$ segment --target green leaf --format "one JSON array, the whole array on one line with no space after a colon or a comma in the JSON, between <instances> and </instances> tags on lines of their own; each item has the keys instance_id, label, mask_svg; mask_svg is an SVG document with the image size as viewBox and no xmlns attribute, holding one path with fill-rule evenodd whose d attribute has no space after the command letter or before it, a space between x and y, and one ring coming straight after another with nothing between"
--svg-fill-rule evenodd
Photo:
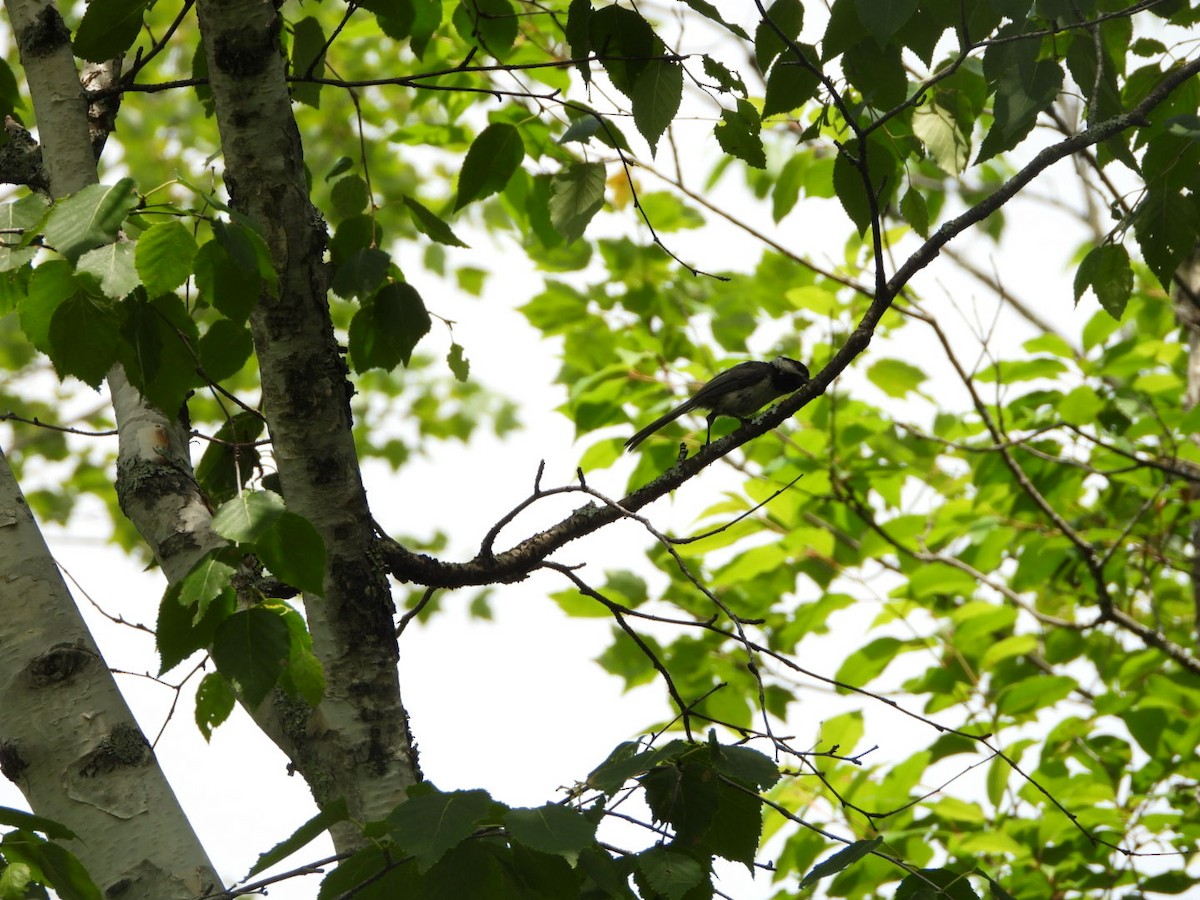
<instances>
[{"instance_id":1,"label":"green leaf","mask_svg":"<svg viewBox=\"0 0 1200 900\"><path fill-rule=\"evenodd\" d=\"M602 57L601 63L614 87L627 97L631 97L638 77L652 56L659 52L661 45L648 22L633 9L613 4L593 10L588 20L591 51Z\"/></svg>"},{"instance_id":2,"label":"green leaf","mask_svg":"<svg viewBox=\"0 0 1200 900\"><path fill-rule=\"evenodd\" d=\"M45 222L44 235L47 244L74 263L86 251L115 240L128 213L137 207L140 201L132 179L124 178L111 186L98 184L89 186L74 194L55 203Z\"/></svg>"},{"instance_id":3,"label":"green leaf","mask_svg":"<svg viewBox=\"0 0 1200 900\"><path fill-rule=\"evenodd\" d=\"M53 889L61 900L102 900L103 896L78 859L64 848L57 844L38 840L25 843L20 849L41 869L44 883ZM4 847L8 846L7 836Z\"/></svg>"},{"instance_id":4,"label":"green leaf","mask_svg":"<svg viewBox=\"0 0 1200 900\"><path fill-rule=\"evenodd\" d=\"M867 31L881 48L889 44L898 31L905 25L916 11L918 6L918 0L856 0L858 17Z\"/></svg>"},{"instance_id":5,"label":"green leaf","mask_svg":"<svg viewBox=\"0 0 1200 900\"><path fill-rule=\"evenodd\" d=\"M196 284L201 296L222 314L237 323L245 322L260 297L261 287L258 278L247 277L248 273L237 263L222 244L215 240L204 243L198 250L194 260Z\"/></svg>"},{"instance_id":6,"label":"green leaf","mask_svg":"<svg viewBox=\"0 0 1200 900\"><path fill-rule=\"evenodd\" d=\"M767 10L767 15L758 25L755 32L755 60L760 71L766 72L776 59L787 47L779 32L789 41L794 41L802 30L804 9L800 0L775 0Z\"/></svg>"},{"instance_id":7,"label":"green leaf","mask_svg":"<svg viewBox=\"0 0 1200 900\"><path fill-rule=\"evenodd\" d=\"M456 380L463 383L467 382L469 375L470 363L466 360L462 346L456 343L452 343L447 358L447 362Z\"/></svg>"},{"instance_id":8,"label":"green leaf","mask_svg":"<svg viewBox=\"0 0 1200 900\"><path fill-rule=\"evenodd\" d=\"M261 538L285 513L284 501L279 495L271 491L245 491L221 506L214 514L212 524L214 531L226 538L239 543L252 544Z\"/></svg>"},{"instance_id":9,"label":"green leaf","mask_svg":"<svg viewBox=\"0 0 1200 900\"><path fill-rule=\"evenodd\" d=\"M49 206L49 202L39 194L30 194L16 201L0 204L0 228L18 232L0 235L0 273L21 267L32 261L39 251L37 247L28 245L25 233L36 226L44 217Z\"/></svg>"},{"instance_id":10,"label":"green leaf","mask_svg":"<svg viewBox=\"0 0 1200 900\"><path fill-rule=\"evenodd\" d=\"M60 375L72 375L97 389L107 373L118 360L117 343L120 330L120 319L110 301L77 292L58 305L51 318L49 332L51 359Z\"/></svg>"},{"instance_id":11,"label":"green leaf","mask_svg":"<svg viewBox=\"0 0 1200 900\"><path fill-rule=\"evenodd\" d=\"M650 146L652 157L656 152L657 144L678 112L682 97L683 79L683 69L679 63L655 60L649 63L638 76L634 84L631 100L635 125Z\"/></svg>"},{"instance_id":12,"label":"green leaf","mask_svg":"<svg viewBox=\"0 0 1200 900\"><path fill-rule=\"evenodd\" d=\"M118 300L128 295L141 283L135 265L135 245L129 242L119 241L93 249L81 255L76 265L76 272L92 276L105 296L111 299Z\"/></svg>"},{"instance_id":13,"label":"green leaf","mask_svg":"<svg viewBox=\"0 0 1200 900\"><path fill-rule=\"evenodd\" d=\"M144 12L149 4L149 0L92 0L87 5L73 41L74 55L90 62L103 62L123 55L135 42L141 29Z\"/></svg>"},{"instance_id":14,"label":"green leaf","mask_svg":"<svg viewBox=\"0 0 1200 900\"><path fill-rule=\"evenodd\" d=\"M65 826L51 819L20 810L7 807L0 806L0 825L8 826L21 830L41 832L48 838L54 840L70 840L76 838L76 834Z\"/></svg>"},{"instance_id":15,"label":"green leaf","mask_svg":"<svg viewBox=\"0 0 1200 900\"><path fill-rule=\"evenodd\" d=\"M447 223L423 205L409 196L404 196L403 201L411 213L414 224L418 229L432 240L438 243L450 246L468 248L467 244L458 238Z\"/></svg>"},{"instance_id":16,"label":"green leaf","mask_svg":"<svg viewBox=\"0 0 1200 900\"><path fill-rule=\"evenodd\" d=\"M244 411L227 420L215 434L215 440L208 443L195 472L197 481L211 505L216 508L232 498L254 473L260 459L258 450L253 444L263 433L265 426L261 416L253 412Z\"/></svg>"},{"instance_id":17,"label":"green leaf","mask_svg":"<svg viewBox=\"0 0 1200 900\"><path fill-rule=\"evenodd\" d=\"M722 122L715 127L714 133L719 145L725 152L742 160L754 168L766 169L766 158L761 137L761 122L759 114L753 105L746 100L738 99L736 109L721 111Z\"/></svg>"},{"instance_id":18,"label":"green leaf","mask_svg":"<svg viewBox=\"0 0 1200 900\"><path fill-rule=\"evenodd\" d=\"M1007 686L1000 691L996 704L997 709L1003 714L1013 716L1025 715L1054 704L1068 696L1079 686L1076 680L1071 677L1038 675Z\"/></svg>"},{"instance_id":19,"label":"green leaf","mask_svg":"<svg viewBox=\"0 0 1200 900\"><path fill-rule=\"evenodd\" d=\"M716 80L718 90L723 93L738 93L745 97L748 93L745 83L738 73L734 72L722 63L705 54L703 58L703 68L706 75Z\"/></svg>"},{"instance_id":20,"label":"green leaf","mask_svg":"<svg viewBox=\"0 0 1200 900\"><path fill-rule=\"evenodd\" d=\"M929 210L924 197L917 189L911 187L905 192L900 204L900 212L904 219L917 234L923 237L928 237L930 232Z\"/></svg>"},{"instance_id":21,"label":"green leaf","mask_svg":"<svg viewBox=\"0 0 1200 900\"><path fill-rule=\"evenodd\" d=\"M477 828L485 822L495 803L485 790L477 790L437 792L410 797L395 808L387 818L391 835L400 850L415 857L420 871L425 873L448 851L470 837Z\"/></svg>"},{"instance_id":22,"label":"green leaf","mask_svg":"<svg viewBox=\"0 0 1200 900\"><path fill-rule=\"evenodd\" d=\"M55 312L62 303L82 290L71 265L64 260L49 260L34 269L28 285L28 293L20 302L18 308L19 321L23 332L36 349L49 355L52 351L50 336L50 324Z\"/></svg>"},{"instance_id":23,"label":"green leaf","mask_svg":"<svg viewBox=\"0 0 1200 900\"><path fill-rule=\"evenodd\" d=\"M643 896L661 896L670 900L681 900L693 890L703 891L702 886L710 881L709 871L690 855L675 851L668 845L657 845L637 854L635 858L635 878L643 889ZM710 893L701 893L697 896L710 896Z\"/></svg>"},{"instance_id":24,"label":"green leaf","mask_svg":"<svg viewBox=\"0 0 1200 900\"><path fill-rule=\"evenodd\" d=\"M604 204L605 188L605 170L602 163L572 163L559 171L551 179L549 204L551 221L555 230L570 243L581 237L587 225Z\"/></svg>"},{"instance_id":25,"label":"green leaf","mask_svg":"<svg viewBox=\"0 0 1200 900\"><path fill-rule=\"evenodd\" d=\"M926 379L925 373L918 368L900 360L888 359L881 359L871 365L867 373L868 379L890 397L901 398L915 391Z\"/></svg>"},{"instance_id":26,"label":"green leaf","mask_svg":"<svg viewBox=\"0 0 1200 900\"><path fill-rule=\"evenodd\" d=\"M587 60L591 50L590 37L590 22L592 11L591 0L571 0L568 7L567 18L564 34L570 48L571 57L577 61L576 66L585 85L589 84L591 80L590 64Z\"/></svg>"},{"instance_id":27,"label":"green leaf","mask_svg":"<svg viewBox=\"0 0 1200 900\"><path fill-rule=\"evenodd\" d=\"M308 594L323 596L325 572L326 552L323 540L308 520L296 514L285 511L272 521L271 525L253 543L252 550L273 574L286 583Z\"/></svg>"},{"instance_id":28,"label":"green leaf","mask_svg":"<svg viewBox=\"0 0 1200 900\"><path fill-rule=\"evenodd\" d=\"M340 218L346 218L363 213L368 207L370 203L370 195L367 183L363 178L355 174L336 180L331 190L331 200L335 210Z\"/></svg>"},{"instance_id":29,"label":"green leaf","mask_svg":"<svg viewBox=\"0 0 1200 900\"><path fill-rule=\"evenodd\" d=\"M834 186L838 199L860 233L864 234L873 225L871 197L875 198L875 207L881 216L891 201L898 180L897 163L890 146L875 133L868 140L864 150L857 140L848 141L838 152L834 165ZM870 195L864 182L861 164L865 152Z\"/></svg>"},{"instance_id":30,"label":"green leaf","mask_svg":"<svg viewBox=\"0 0 1200 900\"><path fill-rule=\"evenodd\" d=\"M593 843L597 825L573 809L555 804L547 804L535 809L511 809L504 815L504 823L513 838L531 849L564 857L573 867L582 851Z\"/></svg>"},{"instance_id":31,"label":"green leaf","mask_svg":"<svg viewBox=\"0 0 1200 900\"><path fill-rule=\"evenodd\" d=\"M160 674L164 674L197 651L209 647L221 622L234 612L236 604L236 594L231 588L223 591L210 602L207 612L199 622L195 621L192 607L186 606L179 601L179 584L168 587L160 604L155 633L155 638L161 658Z\"/></svg>"},{"instance_id":32,"label":"green leaf","mask_svg":"<svg viewBox=\"0 0 1200 900\"><path fill-rule=\"evenodd\" d=\"M1088 287L1092 289L1104 310L1117 321L1121 320L1133 288L1133 274L1128 253L1121 244L1107 244L1091 249L1078 267L1074 281L1074 296L1077 304Z\"/></svg>"},{"instance_id":33,"label":"green leaf","mask_svg":"<svg viewBox=\"0 0 1200 900\"><path fill-rule=\"evenodd\" d=\"M918 648L911 643L892 637L882 637L874 640L850 654L844 659L835 676L835 680L857 687L862 687L880 675L899 653Z\"/></svg>"},{"instance_id":34,"label":"green leaf","mask_svg":"<svg viewBox=\"0 0 1200 900\"><path fill-rule=\"evenodd\" d=\"M173 413L179 409L188 391L201 384L193 354L197 341L196 326L179 298L173 294L165 294L150 302L144 301L144 292L138 291L121 305L125 318L121 325L120 360L131 382L160 410ZM185 337L191 346L184 343Z\"/></svg>"},{"instance_id":35,"label":"green leaf","mask_svg":"<svg viewBox=\"0 0 1200 900\"><path fill-rule=\"evenodd\" d=\"M1042 60L1028 66L1022 65L1006 69L1001 76L996 88L993 123L982 143L976 163L982 162L1013 148L1025 138L1033 128L1039 114L1053 103L1062 88L1063 74L1059 64L1051 60Z\"/></svg>"},{"instance_id":36,"label":"green leaf","mask_svg":"<svg viewBox=\"0 0 1200 900\"><path fill-rule=\"evenodd\" d=\"M292 855L329 830L333 826L349 819L347 804L342 797L328 804L315 816L303 824L291 835L260 856L245 877L250 878Z\"/></svg>"},{"instance_id":37,"label":"green leaf","mask_svg":"<svg viewBox=\"0 0 1200 900\"><path fill-rule=\"evenodd\" d=\"M193 622L198 623L205 615L212 600L231 587L235 570L219 558L219 551L211 551L198 561L179 583L177 595L177 599L180 604L194 609Z\"/></svg>"},{"instance_id":38,"label":"green leaf","mask_svg":"<svg viewBox=\"0 0 1200 900\"><path fill-rule=\"evenodd\" d=\"M324 74L324 53L326 38L320 22L314 17L308 16L294 23L291 59L291 75L298 77L304 76L311 70L313 75L321 78ZM291 87L292 98L313 108L319 108L322 85L318 83L292 82Z\"/></svg>"},{"instance_id":39,"label":"green leaf","mask_svg":"<svg viewBox=\"0 0 1200 900\"><path fill-rule=\"evenodd\" d=\"M748 42L750 38L746 31L738 25L729 22L722 17L716 7L705 0L682 0L685 4L704 17L720 25L741 39Z\"/></svg>"},{"instance_id":40,"label":"green leaf","mask_svg":"<svg viewBox=\"0 0 1200 900\"><path fill-rule=\"evenodd\" d=\"M871 853L882 844L883 840L880 836L872 839L852 842L829 858L817 865L806 874L800 884L801 890L813 884L821 879L840 872Z\"/></svg>"},{"instance_id":41,"label":"green leaf","mask_svg":"<svg viewBox=\"0 0 1200 900\"><path fill-rule=\"evenodd\" d=\"M280 616L262 607L254 607L231 614L217 629L211 651L214 663L236 693L240 695L250 709L255 709L275 686L284 670L289 654L289 629Z\"/></svg>"},{"instance_id":42,"label":"green leaf","mask_svg":"<svg viewBox=\"0 0 1200 900\"><path fill-rule=\"evenodd\" d=\"M355 371L360 373L375 367L390 370L401 364L408 366L414 348L421 338L430 331L431 320L420 296L412 286L403 282L393 282L385 286L356 313L350 323L349 336L349 349Z\"/></svg>"},{"instance_id":43,"label":"green leaf","mask_svg":"<svg viewBox=\"0 0 1200 900\"><path fill-rule=\"evenodd\" d=\"M325 697L326 683L323 666L314 654L311 635L308 631L303 617L295 610L283 603L271 605L283 618L289 630L290 640L290 650L287 665L279 685L292 697L301 699L311 707L316 708Z\"/></svg>"},{"instance_id":44,"label":"green leaf","mask_svg":"<svg viewBox=\"0 0 1200 900\"><path fill-rule=\"evenodd\" d=\"M278 278L270 252L262 236L258 231L242 221L227 222L218 218L212 222L213 231L220 245L226 250L233 261L242 271L242 277L257 275L256 293L264 290L273 296L278 296Z\"/></svg>"},{"instance_id":45,"label":"green leaf","mask_svg":"<svg viewBox=\"0 0 1200 900\"><path fill-rule=\"evenodd\" d=\"M1200 198L1170 189L1149 191L1137 210L1133 227L1145 261L1164 289L1169 287L1178 266L1194 251L1195 242L1188 236L1200 233Z\"/></svg>"},{"instance_id":46,"label":"green leaf","mask_svg":"<svg viewBox=\"0 0 1200 900\"><path fill-rule=\"evenodd\" d=\"M214 729L228 719L236 703L236 699L225 678L218 672L210 672L203 677L197 689L195 701L195 720L200 731L206 741L210 741Z\"/></svg>"},{"instance_id":47,"label":"green leaf","mask_svg":"<svg viewBox=\"0 0 1200 900\"><path fill-rule=\"evenodd\" d=\"M453 24L461 37L470 44L477 44L486 52L500 59L504 58L512 48L518 34L518 15L508 0L461 0L452 17Z\"/></svg>"},{"instance_id":48,"label":"green leaf","mask_svg":"<svg viewBox=\"0 0 1200 900\"><path fill-rule=\"evenodd\" d=\"M519 132L514 126L504 123L493 123L483 130L472 143L467 153L459 179L455 211L469 203L499 192L504 188L524 159L524 146Z\"/></svg>"},{"instance_id":49,"label":"green leaf","mask_svg":"<svg viewBox=\"0 0 1200 900\"><path fill-rule=\"evenodd\" d=\"M966 874L943 869L922 869L907 875L896 889L894 896L895 900L925 900L930 897L939 900L979 900L978 895L971 886Z\"/></svg>"},{"instance_id":50,"label":"green leaf","mask_svg":"<svg viewBox=\"0 0 1200 900\"><path fill-rule=\"evenodd\" d=\"M250 331L242 325L228 319L219 319L212 324L198 342L198 351L201 365L208 379L218 382L232 377L242 370L254 350L252 337Z\"/></svg>"},{"instance_id":51,"label":"green leaf","mask_svg":"<svg viewBox=\"0 0 1200 900\"><path fill-rule=\"evenodd\" d=\"M914 110L912 122L913 132L922 142L933 161L942 171L951 176L957 176L963 173L969 165L971 148L970 135L966 133L953 113L934 102L921 105Z\"/></svg>"},{"instance_id":52,"label":"green leaf","mask_svg":"<svg viewBox=\"0 0 1200 900\"><path fill-rule=\"evenodd\" d=\"M815 98L820 82L817 74L808 68L782 58L773 66L768 77L762 114L763 119L778 113L789 113ZM817 54L810 46L804 45L803 49L809 58L815 60Z\"/></svg>"},{"instance_id":53,"label":"green leaf","mask_svg":"<svg viewBox=\"0 0 1200 900\"><path fill-rule=\"evenodd\" d=\"M388 274L391 264L391 256L387 252L375 247L369 247L356 252L336 268L330 287L337 295L346 299L356 298L364 299L375 293L383 284Z\"/></svg>"},{"instance_id":54,"label":"green leaf","mask_svg":"<svg viewBox=\"0 0 1200 900\"><path fill-rule=\"evenodd\" d=\"M177 221L171 221L153 226L141 235L137 241L135 258L138 274L151 298L173 291L185 283L191 274L198 247L193 236L183 224Z\"/></svg>"}]
</instances>

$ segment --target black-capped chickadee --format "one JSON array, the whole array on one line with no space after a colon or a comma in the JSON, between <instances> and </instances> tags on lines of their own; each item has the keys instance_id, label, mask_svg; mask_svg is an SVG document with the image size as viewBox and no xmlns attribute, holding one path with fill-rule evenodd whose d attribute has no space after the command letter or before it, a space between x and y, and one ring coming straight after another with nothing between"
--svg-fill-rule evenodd
<instances>
[{"instance_id":1,"label":"black-capped chickadee","mask_svg":"<svg viewBox=\"0 0 1200 900\"><path fill-rule=\"evenodd\" d=\"M780 356L769 362L755 361L742 362L718 374L697 390L694 395L632 436L625 444L627 450L632 451L651 434L682 415L696 408L709 410L707 420L706 445L710 440L712 423L719 416L735 417L743 421L767 403L801 388L809 379L809 371L805 365L791 358Z\"/></svg>"}]
</instances>

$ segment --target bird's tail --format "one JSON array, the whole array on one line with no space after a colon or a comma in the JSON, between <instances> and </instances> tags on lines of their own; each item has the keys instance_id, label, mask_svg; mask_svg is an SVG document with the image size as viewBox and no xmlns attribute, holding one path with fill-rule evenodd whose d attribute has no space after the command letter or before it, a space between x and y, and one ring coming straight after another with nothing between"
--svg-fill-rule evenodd
<instances>
[{"instance_id":1,"label":"bird's tail","mask_svg":"<svg viewBox=\"0 0 1200 900\"><path fill-rule=\"evenodd\" d=\"M693 404L688 401L676 407L654 421L636 433L625 442L625 449L631 452L648 437L658 430L692 409Z\"/></svg>"}]
</instances>

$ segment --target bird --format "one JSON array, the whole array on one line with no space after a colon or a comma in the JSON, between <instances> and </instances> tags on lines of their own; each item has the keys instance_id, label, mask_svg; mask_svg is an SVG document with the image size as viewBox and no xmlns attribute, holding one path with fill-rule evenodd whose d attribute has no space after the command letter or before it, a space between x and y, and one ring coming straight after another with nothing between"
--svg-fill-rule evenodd
<instances>
[{"instance_id":1,"label":"bird","mask_svg":"<svg viewBox=\"0 0 1200 900\"><path fill-rule=\"evenodd\" d=\"M682 415L694 409L708 409L705 445L710 441L713 422L720 416L736 417L743 422L766 403L793 392L809 381L809 371L803 363L785 356L779 356L769 362L753 360L740 363L718 374L700 388L689 398L639 431L625 442L626 451L632 451L650 435Z\"/></svg>"}]
</instances>

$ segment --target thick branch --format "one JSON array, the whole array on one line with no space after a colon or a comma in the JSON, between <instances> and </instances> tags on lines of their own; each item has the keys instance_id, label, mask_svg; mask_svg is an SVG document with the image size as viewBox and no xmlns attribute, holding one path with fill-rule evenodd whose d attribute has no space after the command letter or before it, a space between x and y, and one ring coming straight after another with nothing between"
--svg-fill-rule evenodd
<instances>
[{"instance_id":1,"label":"thick branch","mask_svg":"<svg viewBox=\"0 0 1200 900\"><path fill-rule=\"evenodd\" d=\"M1173 90L1200 72L1200 58L1165 73L1162 80L1136 107L1044 149L994 193L944 225L902 264L873 300L857 326L827 364L809 384L730 435L711 444L620 501L621 508L633 512L666 495L739 446L771 430L822 393L868 346L881 319L897 295L917 273L930 264L952 239L1002 207L1036 177L1058 161L1133 127L1146 124L1148 114L1165 100ZM385 541L383 549L389 570L398 580L445 588L520 581L561 546L597 531L623 516L616 508L588 505L551 527L498 554L482 554L465 563L446 562L408 550L394 541Z\"/></svg>"}]
</instances>

